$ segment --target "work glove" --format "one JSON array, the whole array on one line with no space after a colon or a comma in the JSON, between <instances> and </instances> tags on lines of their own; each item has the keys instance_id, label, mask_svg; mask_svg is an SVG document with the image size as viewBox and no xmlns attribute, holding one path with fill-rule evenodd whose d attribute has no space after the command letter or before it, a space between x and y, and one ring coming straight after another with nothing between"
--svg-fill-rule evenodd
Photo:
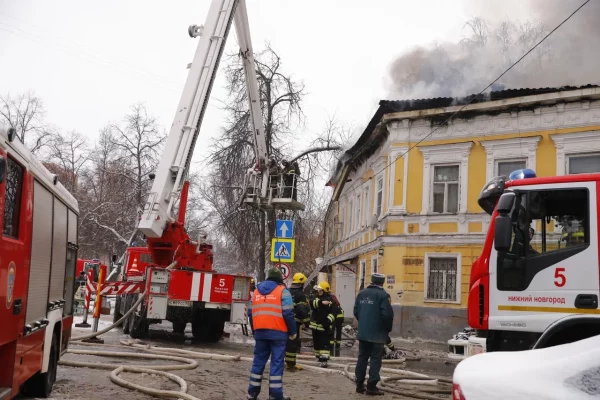
<instances>
[{"instance_id":1,"label":"work glove","mask_svg":"<svg viewBox=\"0 0 600 400\"><path fill-rule=\"evenodd\" d=\"M295 340L297 336L296 334L292 334L294 335L290 335L289 338L291 340Z\"/></svg>"}]
</instances>

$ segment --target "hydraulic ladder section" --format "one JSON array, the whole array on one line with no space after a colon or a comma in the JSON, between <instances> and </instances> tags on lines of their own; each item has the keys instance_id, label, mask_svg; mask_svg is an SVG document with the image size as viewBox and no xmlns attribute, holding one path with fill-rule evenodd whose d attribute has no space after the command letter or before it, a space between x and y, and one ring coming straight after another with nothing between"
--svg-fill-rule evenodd
<instances>
[{"instance_id":1,"label":"hydraulic ladder section","mask_svg":"<svg viewBox=\"0 0 600 400\"><path fill-rule=\"evenodd\" d=\"M172 210L187 174L216 73L233 19L235 19L240 51L244 66L253 127L253 131L256 159L256 173L252 182L246 176L243 197L243 203L259 208L276 208L284 210L303 210L304 206L297 201L296 176L292 185L283 185L284 177L280 174L269 176L268 160L269 156L262 119L259 89L256 74L245 0L212 0L204 27L191 26L188 31L191 37L199 37L198 45L168 137L162 157L155 175L152 187L139 224L140 231L149 238L161 238L168 223L174 221ZM249 186L253 196L247 196Z\"/></svg>"},{"instance_id":2,"label":"hydraulic ladder section","mask_svg":"<svg viewBox=\"0 0 600 400\"><path fill-rule=\"evenodd\" d=\"M158 238L162 236L167 223L174 220L171 214L174 203L183 184L187 173L208 101L218 66L232 22L237 0L213 0L209 9L205 25L201 27L191 26L188 33L193 37L199 36L198 46L182 94L153 183L152 187L139 224L140 231L149 238Z\"/></svg>"}]
</instances>

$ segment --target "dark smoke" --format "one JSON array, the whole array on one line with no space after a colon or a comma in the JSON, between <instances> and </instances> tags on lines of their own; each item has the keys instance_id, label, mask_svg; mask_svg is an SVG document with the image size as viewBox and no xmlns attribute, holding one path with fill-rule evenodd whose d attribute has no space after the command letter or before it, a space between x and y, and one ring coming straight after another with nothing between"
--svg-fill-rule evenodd
<instances>
[{"instance_id":1,"label":"dark smoke","mask_svg":"<svg viewBox=\"0 0 600 400\"><path fill-rule=\"evenodd\" d=\"M459 97L479 92L490 83L580 5L585 0L528 0L528 14L512 18L509 2L494 2L483 16L473 18L465 25L465 37L458 43L446 43L414 48L393 61L390 68L391 94L394 98L409 99L437 97ZM600 0L591 0L588 4L499 81L505 88L556 87L570 85L600 84ZM501 4L506 4L506 9L498 10Z\"/></svg>"}]
</instances>

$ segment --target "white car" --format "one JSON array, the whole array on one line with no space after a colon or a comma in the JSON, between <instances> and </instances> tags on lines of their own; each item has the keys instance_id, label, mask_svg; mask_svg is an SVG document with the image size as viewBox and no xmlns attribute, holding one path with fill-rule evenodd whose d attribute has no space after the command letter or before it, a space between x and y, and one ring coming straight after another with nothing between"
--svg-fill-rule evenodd
<instances>
[{"instance_id":1,"label":"white car","mask_svg":"<svg viewBox=\"0 0 600 400\"><path fill-rule=\"evenodd\" d=\"M594 337L563 345L541 349L515 352L495 352L478 354L461 361L455 369L453 379L453 400L504 400L508 399L549 400L591 399L600 397L600 335Z\"/></svg>"}]
</instances>

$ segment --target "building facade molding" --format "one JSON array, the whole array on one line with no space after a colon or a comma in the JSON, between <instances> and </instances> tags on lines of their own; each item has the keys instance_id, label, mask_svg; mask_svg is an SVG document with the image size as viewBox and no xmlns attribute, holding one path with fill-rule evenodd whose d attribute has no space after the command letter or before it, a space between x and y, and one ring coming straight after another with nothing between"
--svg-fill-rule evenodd
<instances>
[{"instance_id":1,"label":"building facade molding","mask_svg":"<svg viewBox=\"0 0 600 400\"><path fill-rule=\"evenodd\" d=\"M503 160L511 160L524 159L526 162L526 167L533 170L536 170L536 152L541 136L528 137L507 139L489 140L480 141L486 152L486 182L488 182L497 174L496 167L496 162Z\"/></svg>"},{"instance_id":2,"label":"building facade molding","mask_svg":"<svg viewBox=\"0 0 600 400\"><path fill-rule=\"evenodd\" d=\"M600 131L592 131L564 134L551 134L550 136L555 144L556 152L556 169L557 175L563 175L567 174L567 158L569 155L578 154L593 153L600 152ZM598 113L600 117L600 111Z\"/></svg>"},{"instance_id":3,"label":"building facade molding","mask_svg":"<svg viewBox=\"0 0 600 400\"><path fill-rule=\"evenodd\" d=\"M533 109L503 112L497 115L482 115L467 119L453 118L446 126L433 126L430 120L422 116L421 112L415 112L415 117L409 117L402 119L384 119L390 133L389 140L396 142L405 142L422 140L426 136L430 134L429 140L436 140L453 138L464 138L499 135L515 133L531 133L542 130L549 130L582 127L593 125L600 125L600 100L582 100L578 101L545 106L538 106Z\"/></svg>"},{"instance_id":4,"label":"building facade molding","mask_svg":"<svg viewBox=\"0 0 600 400\"><path fill-rule=\"evenodd\" d=\"M425 216L431 213L432 203L432 196L433 166L447 164L459 164L459 190L458 215L463 214L467 211L468 163L468 159L473 142L469 141L460 143L438 145L420 146L418 148L423 155L423 186L421 215ZM421 219L424 225L427 219Z\"/></svg>"}]
</instances>

